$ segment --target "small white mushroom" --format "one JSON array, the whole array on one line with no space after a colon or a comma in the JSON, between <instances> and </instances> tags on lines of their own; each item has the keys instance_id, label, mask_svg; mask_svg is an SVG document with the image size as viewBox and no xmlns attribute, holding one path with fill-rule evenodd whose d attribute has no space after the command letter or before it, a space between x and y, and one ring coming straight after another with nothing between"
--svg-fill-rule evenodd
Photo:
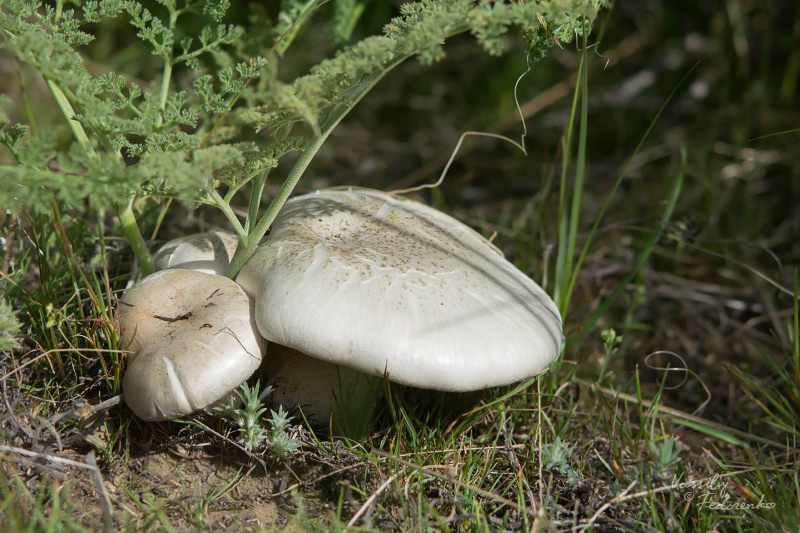
<instances>
[{"instance_id":1,"label":"small white mushroom","mask_svg":"<svg viewBox=\"0 0 800 533\"><path fill-rule=\"evenodd\" d=\"M161 270L178 268L197 271L212 274L224 275L238 245L238 237L232 233L217 230L209 232L180 237L169 241L165 244L154 254L153 259L156 270Z\"/></svg>"},{"instance_id":2,"label":"small white mushroom","mask_svg":"<svg viewBox=\"0 0 800 533\"><path fill-rule=\"evenodd\" d=\"M141 280L121 297L119 307L122 347L130 352L123 382L123 394L126 402L136 415L146 420L160 420L189 414L224 398L259 368L266 343L258 333L254 318L254 304L235 282L223 276L182 269L171 269L157 272Z\"/></svg>"},{"instance_id":3,"label":"small white mushroom","mask_svg":"<svg viewBox=\"0 0 800 533\"><path fill-rule=\"evenodd\" d=\"M271 234L239 274L236 281L256 300L256 321L261 334L270 341L284 345L326 362L346 366L374 376L383 376L402 384L445 391L470 391L517 382L543 371L559 354L562 338L559 310L543 289L501 256L491 244L461 222L423 204L374 191L358 190L323 190L289 200L273 224ZM298 398L295 402L307 405L314 400Z\"/></svg>"}]
</instances>

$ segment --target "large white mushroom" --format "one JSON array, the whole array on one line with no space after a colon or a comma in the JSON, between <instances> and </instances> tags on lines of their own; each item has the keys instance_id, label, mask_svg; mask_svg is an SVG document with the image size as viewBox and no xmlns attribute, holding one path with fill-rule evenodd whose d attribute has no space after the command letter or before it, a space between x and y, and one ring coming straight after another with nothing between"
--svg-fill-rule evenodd
<instances>
[{"instance_id":1,"label":"large white mushroom","mask_svg":"<svg viewBox=\"0 0 800 533\"><path fill-rule=\"evenodd\" d=\"M189 414L224 398L259 368L266 343L257 330L254 318L254 305L238 284L223 276L182 269L171 269L157 272L141 280L121 297L119 308L122 347L129 351L127 368L122 384L125 401L137 416L147 420L160 420Z\"/></svg>"},{"instance_id":2,"label":"large white mushroom","mask_svg":"<svg viewBox=\"0 0 800 533\"><path fill-rule=\"evenodd\" d=\"M556 306L543 289L501 256L491 244L467 226L426 205L371 190L323 190L289 200L273 224L270 236L245 266L236 280L256 302L256 321L260 333L270 341L284 345L332 365L341 365L406 385L448 391L470 391L517 382L541 372L558 356L562 339L561 318ZM325 413L331 404L329 391L321 390L322 397L293 399L316 413ZM307 366L295 379L301 380L313 371Z\"/></svg>"}]
</instances>

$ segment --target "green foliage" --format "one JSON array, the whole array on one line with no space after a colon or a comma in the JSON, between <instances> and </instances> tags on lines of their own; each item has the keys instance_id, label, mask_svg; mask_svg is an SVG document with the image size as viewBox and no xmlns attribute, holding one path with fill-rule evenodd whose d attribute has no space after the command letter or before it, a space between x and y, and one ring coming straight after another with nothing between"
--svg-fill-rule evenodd
<instances>
[{"instance_id":1,"label":"green foliage","mask_svg":"<svg viewBox=\"0 0 800 533\"><path fill-rule=\"evenodd\" d=\"M274 390L269 385L259 392L260 382L251 389L246 383L242 384L235 394L230 396L226 405L214 409L230 417L239 427L238 431L240 435L238 442L244 446L247 450L251 451L263 445L267 438L266 430L260 425L260 419L266 409L263 405L264 398ZM238 407L243 404L243 408Z\"/></svg>"},{"instance_id":2,"label":"green foliage","mask_svg":"<svg viewBox=\"0 0 800 533\"><path fill-rule=\"evenodd\" d=\"M271 417L268 421L270 427L267 438L267 441L272 451L280 457L285 457L289 454L298 450L298 445L294 438L290 437L287 432L292 419L281 405L277 412L270 409Z\"/></svg>"},{"instance_id":3,"label":"green foliage","mask_svg":"<svg viewBox=\"0 0 800 533\"><path fill-rule=\"evenodd\" d=\"M576 476L569 462L569 458L573 451L574 447L570 446L564 441L560 437L556 437L553 442L543 446L542 452L544 463L544 468L550 470L555 470L562 474L567 475L570 479Z\"/></svg>"},{"instance_id":4,"label":"green foliage","mask_svg":"<svg viewBox=\"0 0 800 533\"><path fill-rule=\"evenodd\" d=\"M601 381L607 372L615 353L618 351L623 339L623 335L617 335L616 331L612 328L608 328L601 331L601 337L603 341L604 355L602 362L600 374L597 381Z\"/></svg>"},{"instance_id":5,"label":"green foliage","mask_svg":"<svg viewBox=\"0 0 800 533\"><path fill-rule=\"evenodd\" d=\"M202 191L214 181L213 172L240 162L249 145L203 146L204 125L216 115L231 108L224 104L243 89L247 81L257 75L265 60L255 57L199 78L194 93L170 89L171 68L184 63L198 69L203 55L216 54L241 37L242 28L210 23L224 15L225 2L163 2L170 18L163 20L134 1L103 0L86 2L80 10L65 10L59 1L55 7L38 2L7 2L0 13L0 30L3 34L2 46L22 61L31 65L52 85L54 95L76 135L68 146L58 145L56 136L4 120L1 142L8 147L16 164L3 167L3 180L11 180L16 187L3 188L2 202L14 209L48 210L51 191L68 207L78 207L85 199L97 205L119 204L135 195L174 195L188 202L203 201ZM125 15L139 36L164 63L163 80L145 89L114 72L93 76L86 70L80 48L94 38L79 28ZM211 18L195 40L183 36L176 45L178 17L189 13Z\"/></svg>"},{"instance_id":6,"label":"green foliage","mask_svg":"<svg viewBox=\"0 0 800 533\"><path fill-rule=\"evenodd\" d=\"M606 328L601 333L601 337L603 341L604 345L604 349L606 356L610 356L614 351L616 351L623 340L623 335L617 335L613 328Z\"/></svg>"},{"instance_id":7,"label":"green foliage","mask_svg":"<svg viewBox=\"0 0 800 533\"><path fill-rule=\"evenodd\" d=\"M674 436L663 439L660 444L653 441L649 443L650 452L653 456L653 467L656 473L660 474L668 472L681 461L680 455L680 451L676 445Z\"/></svg>"},{"instance_id":8,"label":"green foliage","mask_svg":"<svg viewBox=\"0 0 800 533\"><path fill-rule=\"evenodd\" d=\"M296 451L298 446L295 440L286 432L290 425L291 418L281 405L278 411L271 410L271 416L267 421L269 429L265 428L262 422L262 416L267 410L263 405L264 399L274 390L270 385L261 390L259 381L255 385L252 389L245 383L240 386L224 406L214 409L229 417L239 426L238 430L239 434L238 442L248 451L253 451L267 445L273 453L280 457L285 457L290 453Z\"/></svg>"},{"instance_id":9,"label":"green foliage","mask_svg":"<svg viewBox=\"0 0 800 533\"><path fill-rule=\"evenodd\" d=\"M136 0L91 0L73 4L62 0L6 0L0 4L0 47L43 77L72 135L65 135L62 128L36 128L37 116L0 115L0 141L9 151L12 163L0 166L0 203L12 209L47 213L54 197L67 208L115 206L124 230L146 272L150 261L131 206L137 198L152 196L176 198L191 206L199 202L219 206L241 238L243 251L232 266L231 276L251 252L325 138L357 102L390 70L412 55L428 66L444 57L444 41L457 33L470 32L488 53L502 53L504 38L512 27L520 28L536 58L557 40L567 41L585 34L595 13L606 0L555 0L535 2L443 0L406 3L380 34L343 47L292 82L278 78L282 57L312 18L328 15L330 32L338 44L348 41L367 1L338 1L333 9L319 9L325 2L318 0L285 0L276 14L265 8L253 8L246 27L222 23L230 6L229 0L163 0L151 11ZM153 61L138 61L124 72L85 67L93 58L91 44L99 27L121 28L115 19L125 20L145 49L160 63L161 77L151 81ZM289 150L304 150L284 185L284 190L260 220L256 202L243 223L230 207L236 192L253 180L259 194L268 173ZM12 109L7 97L0 106Z\"/></svg>"}]
</instances>

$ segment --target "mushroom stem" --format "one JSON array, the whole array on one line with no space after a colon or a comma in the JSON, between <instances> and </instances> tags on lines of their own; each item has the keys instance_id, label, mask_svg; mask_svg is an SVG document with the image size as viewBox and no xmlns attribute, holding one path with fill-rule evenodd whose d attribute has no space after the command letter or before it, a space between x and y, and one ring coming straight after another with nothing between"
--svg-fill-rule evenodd
<instances>
[{"instance_id":1,"label":"mushroom stem","mask_svg":"<svg viewBox=\"0 0 800 533\"><path fill-rule=\"evenodd\" d=\"M290 412L299 409L310 423L319 427L332 427L335 435L359 438L366 434L383 391L381 379L344 366L323 361L291 348L275 343L270 343L268 349L269 354L262 368L266 383L273 386L274 390L270 397L273 404L283 406Z\"/></svg>"}]
</instances>

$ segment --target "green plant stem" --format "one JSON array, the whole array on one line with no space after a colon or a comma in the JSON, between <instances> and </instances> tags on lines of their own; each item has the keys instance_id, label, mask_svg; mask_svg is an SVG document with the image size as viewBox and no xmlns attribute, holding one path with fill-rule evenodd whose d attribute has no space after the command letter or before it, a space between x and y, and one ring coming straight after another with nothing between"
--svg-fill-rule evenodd
<instances>
[{"instance_id":1,"label":"green plant stem","mask_svg":"<svg viewBox=\"0 0 800 533\"><path fill-rule=\"evenodd\" d=\"M568 193L567 186L567 176L571 155L572 137L575 123L575 119L581 88L581 74L586 65L586 55L584 54L580 61L567 129L562 140L562 158L561 179L559 197L559 236L558 251L556 261L556 276L554 298L563 317L566 312L569 299L566 295L566 289L572 267L572 258L575 249L568 246L568 239L570 231L568 220L571 218L566 206ZM573 194L581 194L578 192L573 190Z\"/></svg>"},{"instance_id":2,"label":"green plant stem","mask_svg":"<svg viewBox=\"0 0 800 533\"><path fill-rule=\"evenodd\" d=\"M33 111L34 104L32 102L32 97L33 91L28 89L26 78L22 73L18 66L17 61L12 59L12 64L14 67L17 79L20 86L20 92L22 99L24 114L33 133L38 135L38 130L35 113Z\"/></svg>"},{"instance_id":3,"label":"green plant stem","mask_svg":"<svg viewBox=\"0 0 800 533\"><path fill-rule=\"evenodd\" d=\"M112 206L120 221L124 233L135 255L139 261L145 275L152 274L155 270L151 255L145 243L132 208L134 197L131 197L126 204ZM58 85L51 79L45 78L46 83L62 113L67 120L75 138L90 158L96 159L97 155L85 131L79 122L74 119L75 113L67 97Z\"/></svg>"},{"instance_id":4,"label":"green plant stem","mask_svg":"<svg viewBox=\"0 0 800 533\"><path fill-rule=\"evenodd\" d=\"M800 313L798 307L798 300L800 292L800 277L797 269L795 269L794 276L793 322L793 346L794 378L796 387L800 387Z\"/></svg>"},{"instance_id":5,"label":"green plant stem","mask_svg":"<svg viewBox=\"0 0 800 533\"><path fill-rule=\"evenodd\" d=\"M79 122L74 119L75 113L68 99L62 90L52 79L45 77L45 81L62 113L66 119L73 134L78 142L91 158L97 156L83 128Z\"/></svg>"},{"instance_id":6,"label":"green plant stem","mask_svg":"<svg viewBox=\"0 0 800 533\"><path fill-rule=\"evenodd\" d=\"M362 2L356 6L347 22L343 35L348 39L350 39L354 30L356 24L365 10L367 6L367 2Z\"/></svg>"},{"instance_id":7,"label":"green plant stem","mask_svg":"<svg viewBox=\"0 0 800 533\"><path fill-rule=\"evenodd\" d=\"M308 0L303 7L299 16L290 26L286 31L275 43L269 53L277 53L278 57L282 57L297 35L303 25L314 11L329 1L328 0L316 1L318 0Z\"/></svg>"},{"instance_id":8,"label":"green plant stem","mask_svg":"<svg viewBox=\"0 0 800 533\"><path fill-rule=\"evenodd\" d=\"M170 206L174 199L172 198L167 198L165 202L162 203L159 210L159 214L152 232L150 238L151 240L155 240L156 238Z\"/></svg>"},{"instance_id":9,"label":"green plant stem","mask_svg":"<svg viewBox=\"0 0 800 533\"><path fill-rule=\"evenodd\" d=\"M249 204L247 221L245 230L249 233L252 229L251 225L258 219L258 214L260 202L267 179L268 172L266 170L253 179L253 188Z\"/></svg>"},{"instance_id":10,"label":"green plant stem","mask_svg":"<svg viewBox=\"0 0 800 533\"><path fill-rule=\"evenodd\" d=\"M157 125L160 126L163 121L163 112L165 109L169 91L169 85L171 80L172 66L171 62L169 60L165 60L165 62L162 74L162 81L159 102L159 109L162 111L157 118Z\"/></svg>"},{"instance_id":11,"label":"green plant stem","mask_svg":"<svg viewBox=\"0 0 800 533\"><path fill-rule=\"evenodd\" d=\"M570 214L565 273L568 281L573 275L573 259L576 247L581 201L585 175L586 149L586 143L588 124L588 70L586 62L586 46L584 43L584 50L580 68L579 81L581 102L580 108L581 119L579 133L579 144L577 154L575 178ZM571 297L571 288L563 292L562 306L561 310L562 314L566 312L566 307Z\"/></svg>"},{"instance_id":12,"label":"green plant stem","mask_svg":"<svg viewBox=\"0 0 800 533\"><path fill-rule=\"evenodd\" d=\"M151 255L146 245L138 225L132 208L133 198L123 207L119 206L113 207L120 221L122 229L137 259L139 260L142 271L146 275L153 273L155 269Z\"/></svg>"},{"instance_id":13,"label":"green plant stem","mask_svg":"<svg viewBox=\"0 0 800 533\"><path fill-rule=\"evenodd\" d=\"M239 244L226 273L227 277L234 279L254 253L260 241L263 237L311 162L330 134L339 123L376 84L390 71L410 56L406 55L400 57L389 63L382 69L375 72L367 79L347 104L343 105L335 110L320 128L320 133L314 137L297 161L258 223Z\"/></svg>"},{"instance_id":14,"label":"green plant stem","mask_svg":"<svg viewBox=\"0 0 800 533\"><path fill-rule=\"evenodd\" d=\"M241 243L248 241L248 234L242 226L238 218L226 200L219 195L212 187L208 187L207 191L217 207L222 211L233 227L239 238Z\"/></svg>"},{"instance_id":15,"label":"green plant stem","mask_svg":"<svg viewBox=\"0 0 800 533\"><path fill-rule=\"evenodd\" d=\"M261 219L250 234L240 238L240 243L236 251L226 274L229 278L234 279L246 263L255 252L258 244L265 234L301 177L306 169L336 124L323 131L315 137L300 157L283 183L280 189L272 201Z\"/></svg>"},{"instance_id":16,"label":"green plant stem","mask_svg":"<svg viewBox=\"0 0 800 533\"><path fill-rule=\"evenodd\" d=\"M166 103L168 98L173 66L171 57L165 56L161 56L164 60L164 66L162 72L162 76L159 99L159 109L161 112L156 120L156 125L161 126L163 122L163 113L166 107ZM168 3L167 4L169 11L169 21L168 26L170 30L174 31L179 13L174 10L173 6Z\"/></svg>"}]
</instances>

